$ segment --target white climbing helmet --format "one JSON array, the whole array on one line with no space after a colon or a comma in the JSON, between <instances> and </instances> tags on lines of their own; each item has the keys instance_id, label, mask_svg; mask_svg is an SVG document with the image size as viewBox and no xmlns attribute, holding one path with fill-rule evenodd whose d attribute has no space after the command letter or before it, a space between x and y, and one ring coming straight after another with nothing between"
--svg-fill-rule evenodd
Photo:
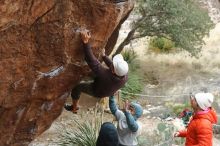
<instances>
[{"instance_id":1,"label":"white climbing helmet","mask_svg":"<svg viewBox=\"0 0 220 146\"><path fill-rule=\"evenodd\" d=\"M124 60L122 55L120 54L118 54L114 56L113 59L114 73L115 71L116 75L121 76L123 76L127 74L129 69L127 62Z\"/></svg>"}]
</instances>

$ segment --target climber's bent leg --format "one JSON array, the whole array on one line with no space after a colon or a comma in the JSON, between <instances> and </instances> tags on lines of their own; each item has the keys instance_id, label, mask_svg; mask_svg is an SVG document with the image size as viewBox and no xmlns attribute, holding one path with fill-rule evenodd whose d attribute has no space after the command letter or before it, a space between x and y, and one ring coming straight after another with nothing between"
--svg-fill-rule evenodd
<instances>
[{"instance_id":1,"label":"climber's bent leg","mask_svg":"<svg viewBox=\"0 0 220 146\"><path fill-rule=\"evenodd\" d=\"M66 110L71 111L74 113L77 113L77 111L79 108L78 106L79 100L81 93L82 92L92 96L94 95L93 92L93 82L84 82L77 85L77 86L73 88L71 93L72 101L72 105L67 105L67 103L64 107Z\"/></svg>"}]
</instances>

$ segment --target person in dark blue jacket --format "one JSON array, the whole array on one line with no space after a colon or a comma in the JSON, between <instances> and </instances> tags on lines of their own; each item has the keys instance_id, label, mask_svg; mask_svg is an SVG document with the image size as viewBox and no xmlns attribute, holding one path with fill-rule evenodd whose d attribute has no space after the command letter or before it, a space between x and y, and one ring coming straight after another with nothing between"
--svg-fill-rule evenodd
<instances>
[{"instance_id":1,"label":"person in dark blue jacket","mask_svg":"<svg viewBox=\"0 0 220 146\"><path fill-rule=\"evenodd\" d=\"M102 124L99 134L96 144L96 146L119 146L119 143L117 130L115 126L111 123L109 122L105 122L107 123Z\"/></svg>"}]
</instances>

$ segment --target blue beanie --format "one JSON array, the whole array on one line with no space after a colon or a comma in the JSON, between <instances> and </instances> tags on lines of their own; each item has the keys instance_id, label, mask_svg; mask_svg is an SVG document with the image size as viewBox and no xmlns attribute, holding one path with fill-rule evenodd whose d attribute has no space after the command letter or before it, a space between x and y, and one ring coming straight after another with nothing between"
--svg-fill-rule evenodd
<instances>
[{"instance_id":1,"label":"blue beanie","mask_svg":"<svg viewBox=\"0 0 220 146\"><path fill-rule=\"evenodd\" d=\"M135 111L135 116L134 114L135 119L136 119L140 118L143 113L143 110L140 104L132 102L131 101L131 106L134 107Z\"/></svg>"},{"instance_id":2,"label":"blue beanie","mask_svg":"<svg viewBox=\"0 0 220 146\"><path fill-rule=\"evenodd\" d=\"M96 146L118 146L119 144L119 142L117 130L115 126L111 123L109 122L105 122L107 123L102 124L99 134L97 141Z\"/></svg>"}]
</instances>

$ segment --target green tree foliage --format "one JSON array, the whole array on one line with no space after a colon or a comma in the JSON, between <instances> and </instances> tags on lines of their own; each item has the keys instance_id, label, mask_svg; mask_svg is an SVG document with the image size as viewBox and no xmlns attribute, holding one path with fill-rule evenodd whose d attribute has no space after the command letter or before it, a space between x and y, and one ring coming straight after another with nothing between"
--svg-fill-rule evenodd
<instances>
[{"instance_id":1,"label":"green tree foliage","mask_svg":"<svg viewBox=\"0 0 220 146\"><path fill-rule=\"evenodd\" d=\"M137 19L133 24L132 28L125 40L121 43L117 49L116 53L118 53L123 49L125 45L129 44L131 40L147 36L154 36L163 37L169 39L174 42L176 46L185 49L193 55L195 55L199 52L201 47L204 42L203 37L209 34L209 30L213 27L213 23L208 15L207 10L199 6L198 2L194 0L138 0L136 9Z\"/></svg>"}]
</instances>

